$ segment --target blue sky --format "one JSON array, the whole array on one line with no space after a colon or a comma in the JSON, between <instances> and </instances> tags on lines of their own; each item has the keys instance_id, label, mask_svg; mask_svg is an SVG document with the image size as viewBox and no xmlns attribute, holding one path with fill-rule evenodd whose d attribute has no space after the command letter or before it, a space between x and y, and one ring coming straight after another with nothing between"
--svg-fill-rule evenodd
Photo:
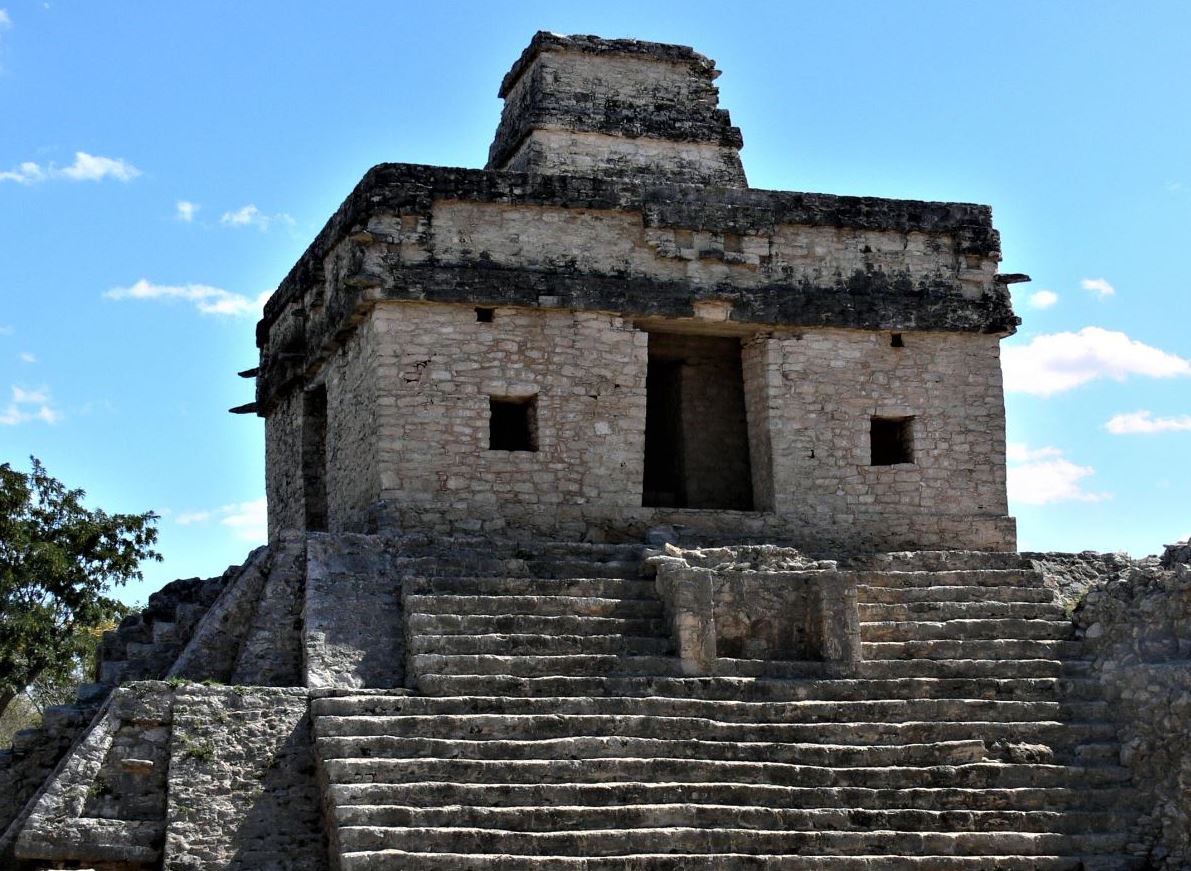
<instances>
[{"instance_id":1,"label":"blue sky","mask_svg":"<svg viewBox=\"0 0 1191 871\"><path fill-rule=\"evenodd\" d=\"M257 362L252 334L258 306L368 167L387 160L481 167L501 108L496 92L501 77L537 29L685 43L718 60L722 103L745 133L744 164L753 187L990 203L1003 237L1003 272L1029 272L1034 281L1015 288L1021 331L1005 343L1011 499L1023 549L1126 550L1141 556L1191 532L1191 349L1186 258L1191 211L1190 3L905 2L405 4L20 2L0 0L0 460L26 467L30 453L108 510L157 510L165 561L122 595L137 601L171 578L219 573L263 539L263 438L261 421L225 411L252 399L252 384L234 375Z\"/></svg>"}]
</instances>

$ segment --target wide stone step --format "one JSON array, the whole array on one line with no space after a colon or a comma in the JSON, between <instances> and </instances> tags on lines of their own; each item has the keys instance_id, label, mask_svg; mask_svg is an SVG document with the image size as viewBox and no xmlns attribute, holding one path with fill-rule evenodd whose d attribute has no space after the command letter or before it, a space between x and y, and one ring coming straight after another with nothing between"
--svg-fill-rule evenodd
<instances>
[{"instance_id":1,"label":"wide stone step","mask_svg":"<svg viewBox=\"0 0 1191 871\"><path fill-rule=\"evenodd\" d=\"M599 617L574 615L560 616L547 616L536 614L505 614L499 613L485 615L436 613L406 613L407 632L412 635L425 634L533 634L556 635L600 635L619 634L631 636L669 637L669 627L662 618Z\"/></svg>"},{"instance_id":2,"label":"wide stone step","mask_svg":"<svg viewBox=\"0 0 1191 871\"><path fill-rule=\"evenodd\" d=\"M482 655L486 654L546 656L580 654L647 655L664 655L672 652L673 642L667 637L637 637L614 634L604 635L507 634L458 635L414 635L409 640L409 652L414 653L434 653L446 655Z\"/></svg>"},{"instance_id":3,"label":"wide stone step","mask_svg":"<svg viewBox=\"0 0 1191 871\"><path fill-rule=\"evenodd\" d=\"M942 621L902 620L860 623L861 638L865 641L907 641L953 639L959 640L1006 639L1037 640L1066 640L1074 637L1074 626L1068 621L1010 618L989 619L953 619Z\"/></svg>"},{"instance_id":4,"label":"wide stone step","mask_svg":"<svg viewBox=\"0 0 1191 871\"><path fill-rule=\"evenodd\" d=\"M632 675L677 675L681 673L681 663L676 657L654 656L587 655L583 654L516 656L480 655L444 655L424 653L411 656L412 669L416 674L465 675L505 675L521 677Z\"/></svg>"},{"instance_id":5,"label":"wide stone step","mask_svg":"<svg viewBox=\"0 0 1191 871\"><path fill-rule=\"evenodd\" d=\"M801 725L850 725L859 729L865 724L875 725L874 731L901 723L932 723L942 731L946 722L964 725L998 723L1058 722L1059 705L1051 703L1000 703L994 708L935 707L929 700L917 704L903 701L900 708L890 704L874 703L845 712L833 711L831 703L804 709L788 705L773 721L751 723L702 717L625 714L448 714L347 717L345 723L321 716L317 728L319 736L370 735L477 739L485 737L526 740L580 736L612 736L694 740L802 742L808 730L796 728ZM924 740L956 740L933 735ZM968 733L964 739L982 737L979 733Z\"/></svg>"},{"instance_id":6,"label":"wide stone step","mask_svg":"<svg viewBox=\"0 0 1191 871\"><path fill-rule=\"evenodd\" d=\"M641 599L607 598L551 595L547 596L501 595L497 596L436 594L432 595L415 595L405 596L406 613L464 615L515 615L641 618L656 618L662 616L662 604L657 598Z\"/></svg>"},{"instance_id":7,"label":"wide stone step","mask_svg":"<svg viewBox=\"0 0 1191 871\"><path fill-rule=\"evenodd\" d=\"M1062 723L1055 721L987 721L951 722L913 721L898 723L870 722L842 723L787 723L757 734L750 725L726 721L708 738L694 740L775 741L775 734L781 743L874 745L895 746L900 744L979 740L990 746L998 741L1020 744L1038 744L1062 748L1076 746L1082 742L1112 740L1116 729L1110 722ZM594 737L639 737L658 740L679 740L660 728L633 731L616 722L617 717L611 715L606 725L588 724L586 730L575 732L561 730L541 736L533 724L523 724L516 730L507 722L499 725L500 731L486 733L490 737L502 740L547 740L579 736ZM315 723L320 740L339 737L425 737L452 740L451 734L411 735L407 727L377 721L378 717L322 717ZM485 734L468 735L468 740L480 740Z\"/></svg>"},{"instance_id":8,"label":"wide stone step","mask_svg":"<svg viewBox=\"0 0 1191 871\"><path fill-rule=\"evenodd\" d=\"M860 621L924 620L939 621L1001 618L1062 620L1066 618L1062 608L1056 603L1030 602L1026 603L990 601L940 602L919 601L898 603L867 603L858 606Z\"/></svg>"},{"instance_id":9,"label":"wide stone step","mask_svg":"<svg viewBox=\"0 0 1191 871\"><path fill-rule=\"evenodd\" d=\"M592 828L625 829L668 827L715 827L801 831L824 830L847 831L863 830L1021 832L1095 833L1123 830L1131 820L1125 815L1109 811L1083 812L1045 810L928 810L908 808L866 809L847 807L805 808L778 808L730 805L669 803L651 804L492 807L474 806L348 805L335 809L335 823L340 826L381 827L457 827L501 829L526 832Z\"/></svg>"},{"instance_id":10,"label":"wide stone step","mask_svg":"<svg viewBox=\"0 0 1191 871\"><path fill-rule=\"evenodd\" d=\"M354 852L342 856L341 871L390 871L408 868L424 871L730 871L892 871L1141 871L1142 860L1117 856L1042 856L871 855L837 856L805 855L748 855L737 853L671 854L641 853L610 857L513 856L499 854L433 853L387 850Z\"/></svg>"},{"instance_id":11,"label":"wide stone step","mask_svg":"<svg viewBox=\"0 0 1191 871\"><path fill-rule=\"evenodd\" d=\"M403 576L422 577L452 576L467 577L489 576L494 577L527 577L567 579L602 578L632 580L641 578L641 562L639 558L590 559L580 556L521 556L475 553L469 556L457 555L450 557L436 556L416 556L401 558L395 566Z\"/></svg>"},{"instance_id":12,"label":"wide stone step","mask_svg":"<svg viewBox=\"0 0 1191 871\"><path fill-rule=\"evenodd\" d=\"M970 832L956 833L881 831L780 831L732 828L665 827L632 829L596 829L555 832L534 832L458 827L349 827L338 828L338 838L342 851L378 850L417 846L422 851L446 850L486 854L599 856L633 853L664 844L671 852L822 855L859 854L920 855L924 854L1017 855L1099 852L1122 848L1127 840L1125 834L1075 835L1026 832Z\"/></svg>"},{"instance_id":13,"label":"wide stone step","mask_svg":"<svg viewBox=\"0 0 1191 871\"><path fill-rule=\"evenodd\" d=\"M869 660L856 663L857 676L874 679L919 678L1029 678L1054 677L1066 673L1066 664L1058 659L1048 658L1016 659L997 659L970 658L966 659L935 659Z\"/></svg>"},{"instance_id":14,"label":"wide stone step","mask_svg":"<svg viewBox=\"0 0 1191 871\"><path fill-rule=\"evenodd\" d=\"M459 675L423 674L419 676L419 689L430 695L488 696L493 695L530 696L631 696L649 694L676 695L685 690L693 697L707 699L772 700L810 698L806 685L815 683L811 674L799 680L776 680L729 676L712 678L620 677L591 677L557 676L535 678L493 675ZM908 659L863 662L857 668L866 679L912 680L961 679L973 670L954 660ZM1015 662L990 660L974 673L991 676L983 679L1027 679L1035 674L1054 677L1063 673L1061 663L1043 660L1031 666ZM989 692L979 692L979 697L990 697Z\"/></svg>"},{"instance_id":15,"label":"wide stone step","mask_svg":"<svg viewBox=\"0 0 1191 871\"><path fill-rule=\"evenodd\" d=\"M859 571L855 572L858 583L871 586L906 588L910 587L949 586L983 586L994 587L1039 588L1043 586L1040 574L1031 569L963 569L932 571Z\"/></svg>"},{"instance_id":16,"label":"wide stone step","mask_svg":"<svg viewBox=\"0 0 1191 871\"><path fill-rule=\"evenodd\" d=\"M647 695L672 696L677 700L699 700L698 704L726 701L867 701L887 699L930 699L953 698L996 699L1026 701L1055 701L1058 693L1067 698L1100 698L1099 683L1087 678L956 678L832 679L787 681L728 678L672 678L632 677L603 679L554 677L543 679L550 686L567 690L557 695L569 697L586 695L635 697Z\"/></svg>"},{"instance_id":17,"label":"wide stone step","mask_svg":"<svg viewBox=\"0 0 1191 871\"><path fill-rule=\"evenodd\" d=\"M1002 570L1029 569L1031 565L1016 552L953 551L930 551L892 552L854 557L843 566L855 570L929 572L964 570Z\"/></svg>"},{"instance_id":18,"label":"wide stone step","mask_svg":"<svg viewBox=\"0 0 1191 871\"><path fill-rule=\"evenodd\" d=\"M559 596L638 599L656 599L655 581L647 579L594 578L579 577L573 578L509 577L437 575L433 576L409 578L404 581L407 593L422 595L428 594L502 596L512 595L525 596Z\"/></svg>"},{"instance_id":19,"label":"wide stone step","mask_svg":"<svg viewBox=\"0 0 1191 871\"><path fill-rule=\"evenodd\" d=\"M897 587L857 584L858 603L961 602L977 602L990 601L1032 603L1049 603L1053 601L1053 594L1049 589L1038 587L986 586L973 585Z\"/></svg>"},{"instance_id":20,"label":"wide stone step","mask_svg":"<svg viewBox=\"0 0 1191 871\"><path fill-rule=\"evenodd\" d=\"M861 642L862 658L869 660L894 659L999 659L1010 660L1033 659L1061 659L1065 656L1078 654L1079 643L1071 641L1011 638L1007 639L938 639L930 640Z\"/></svg>"},{"instance_id":21,"label":"wide stone step","mask_svg":"<svg viewBox=\"0 0 1191 871\"><path fill-rule=\"evenodd\" d=\"M936 700L953 700L949 710L970 714L998 703L978 692L964 693L963 681L924 679L885 681L828 681L782 682L716 680L713 685L722 691L715 698L700 691L707 682L700 679L627 679L614 681L635 692L630 695L580 695L553 697L492 695L442 696L367 694L316 698L311 702L314 716L339 716L477 714L652 716L694 716L731 722L757 723L785 721L790 715L801 719L808 703L869 703L870 708L849 708L848 715L874 710L871 704L885 702L884 710L912 710L899 705L917 705L916 709L937 715L940 706L925 707ZM1043 701L1056 705L1047 711L1058 710L1058 698L1046 693L1036 700L1028 690L1038 683L1041 690L1056 683L1053 678L1039 681L972 682L974 690L1006 683L1023 691L1024 698L1000 701ZM966 706L961 700L982 696ZM739 686L741 691L733 694L732 687Z\"/></svg>"},{"instance_id":22,"label":"wide stone step","mask_svg":"<svg viewBox=\"0 0 1191 871\"><path fill-rule=\"evenodd\" d=\"M838 767L867 767L925 765L957 765L984 761L987 748L982 740L972 740L900 745L847 745L736 741L699 741L613 736L515 740L491 738L484 740L464 740L457 738L398 737L382 735L376 736L323 738L318 740L318 751L322 759L370 758L375 759L448 758L483 760L571 759L624 757L631 758L657 757L733 761L770 762Z\"/></svg>"},{"instance_id":23,"label":"wide stone step","mask_svg":"<svg viewBox=\"0 0 1191 871\"><path fill-rule=\"evenodd\" d=\"M1028 812L1067 811L1071 809L1127 812L1138 804L1137 794L1130 788L1117 786L1089 789L1081 786L993 788L934 787L899 789L864 787L799 787L717 782L653 783L629 782L550 784L464 783L447 780L406 783L358 783L329 785L331 799L337 807L404 805L418 807L445 806L465 807L576 806L602 807L635 804L701 804L784 809L863 809L877 811L895 808L934 811L1019 811Z\"/></svg>"},{"instance_id":24,"label":"wide stone step","mask_svg":"<svg viewBox=\"0 0 1191 871\"><path fill-rule=\"evenodd\" d=\"M985 762L953 766L900 766L840 767L702 759L613 757L603 758L533 760L408 759L327 759L322 762L327 779L334 783L405 783L442 780L481 783L519 783L680 782L743 782L784 786L859 786L894 789L930 787L1003 788L1031 786L1086 787L1125 785L1129 779L1129 770L1115 766L1073 766Z\"/></svg>"}]
</instances>

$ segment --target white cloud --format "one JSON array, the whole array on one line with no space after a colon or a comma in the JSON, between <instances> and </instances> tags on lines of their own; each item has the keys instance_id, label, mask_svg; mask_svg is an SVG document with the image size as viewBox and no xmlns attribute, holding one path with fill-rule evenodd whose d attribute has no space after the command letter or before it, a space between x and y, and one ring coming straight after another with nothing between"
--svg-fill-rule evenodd
<instances>
[{"instance_id":1,"label":"white cloud","mask_svg":"<svg viewBox=\"0 0 1191 871\"><path fill-rule=\"evenodd\" d=\"M1010 443L1007 447L1007 487L1010 500L1024 504L1039 505L1071 501L1094 502L1111 498L1110 494L1089 492L1083 489L1083 480L1096 473L1093 467L1076 465L1064 457L1062 450L1052 447L1032 449L1021 443Z\"/></svg>"},{"instance_id":2,"label":"white cloud","mask_svg":"<svg viewBox=\"0 0 1191 871\"><path fill-rule=\"evenodd\" d=\"M248 204L235 211L225 212L221 217L220 222L228 226L239 227L254 226L265 232L275 223L282 223L292 227L295 223L294 219L287 213L279 213L272 215L264 214L253 204Z\"/></svg>"},{"instance_id":3,"label":"white cloud","mask_svg":"<svg viewBox=\"0 0 1191 871\"><path fill-rule=\"evenodd\" d=\"M176 218L184 222L192 222L196 213L200 207L199 205L189 201L181 200L176 203Z\"/></svg>"},{"instance_id":4,"label":"white cloud","mask_svg":"<svg viewBox=\"0 0 1191 871\"><path fill-rule=\"evenodd\" d=\"M1183 377L1191 375L1191 361L1132 339L1124 333L1095 327L1086 327L1076 333L1066 332L1036 336L1027 344L1003 348L1002 365L1006 392L1025 393L1044 397L1069 390L1095 380L1107 378L1120 382L1133 375L1157 378Z\"/></svg>"},{"instance_id":5,"label":"white cloud","mask_svg":"<svg viewBox=\"0 0 1191 871\"><path fill-rule=\"evenodd\" d=\"M63 414L53 406L48 388L26 389L14 385L11 389L12 400L0 412L0 425L12 426L35 421L39 421L53 425L63 420Z\"/></svg>"},{"instance_id":6,"label":"white cloud","mask_svg":"<svg viewBox=\"0 0 1191 871\"><path fill-rule=\"evenodd\" d=\"M1091 279L1081 279L1081 287L1094 293L1103 298L1115 294L1115 287L1103 278Z\"/></svg>"},{"instance_id":7,"label":"white cloud","mask_svg":"<svg viewBox=\"0 0 1191 871\"><path fill-rule=\"evenodd\" d=\"M70 166L54 172L60 177L77 181L97 181L109 176L121 181L129 181L141 174L140 170L124 160L91 155L81 151L76 153L75 162Z\"/></svg>"},{"instance_id":8,"label":"white cloud","mask_svg":"<svg viewBox=\"0 0 1191 871\"><path fill-rule=\"evenodd\" d=\"M99 181L110 177L126 183L142 174L140 170L123 159L92 155L78 150L75 154L75 162L65 167L59 167L52 163L44 167L36 162L28 161L19 164L16 169L0 172L0 181L12 181L22 184L34 184L49 180L86 181Z\"/></svg>"},{"instance_id":9,"label":"white cloud","mask_svg":"<svg viewBox=\"0 0 1191 871\"><path fill-rule=\"evenodd\" d=\"M179 525L203 524L216 519L219 524L234 531L237 539L253 543L264 543L267 539L267 506L265 496L255 500L225 505L215 509L192 511L180 513L175 519Z\"/></svg>"},{"instance_id":10,"label":"white cloud","mask_svg":"<svg viewBox=\"0 0 1191 871\"><path fill-rule=\"evenodd\" d=\"M0 8L0 28L6 28L11 26L12 22L7 10Z\"/></svg>"},{"instance_id":11,"label":"white cloud","mask_svg":"<svg viewBox=\"0 0 1191 871\"><path fill-rule=\"evenodd\" d=\"M267 505L265 496L261 498L231 506L225 506L219 510L225 515L219 523L235 530L237 538L244 541L262 543L267 540Z\"/></svg>"},{"instance_id":12,"label":"white cloud","mask_svg":"<svg viewBox=\"0 0 1191 871\"><path fill-rule=\"evenodd\" d=\"M145 300L182 300L192 303L201 314L240 316L258 316L272 291L266 291L253 298L212 286L197 284L188 284L179 286L154 284L142 278L132 286L114 288L102 294L106 298L116 300L136 299Z\"/></svg>"},{"instance_id":13,"label":"white cloud","mask_svg":"<svg viewBox=\"0 0 1191 871\"><path fill-rule=\"evenodd\" d=\"M197 523L203 523L210 519L211 515L210 511L181 512L175 519L179 525L191 525Z\"/></svg>"},{"instance_id":14,"label":"white cloud","mask_svg":"<svg viewBox=\"0 0 1191 871\"><path fill-rule=\"evenodd\" d=\"M1028 304L1030 308L1041 310L1048 309L1052 307L1058 302L1059 298L1058 294L1048 289L1043 289L1032 294L1028 299Z\"/></svg>"},{"instance_id":15,"label":"white cloud","mask_svg":"<svg viewBox=\"0 0 1191 871\"><path fill-rule=\"evenodd\" d=\"M28 364L33 364L39 361L34 354L27 352L22 352L18 355L21 361Z\"/></svg>"},{"instance_id":16,"label":"white cloud","mask_svg":"<svg viewBox=\"0 0 1191 871\"><path fill-rule=\"evenodd\" d=\"M1104 425L1108 432L1117 435L1150 434L1178 431L1191 431L1191 415L1183 415L1176 417L1153 417L1152 412L1145 410L1115 415Z\"/></svg>"},{"instance_id":17,"label":"white cloud","mask_svg":"<svg viewBox=\"0 0 1191 871\"><path fill-rule=\"evenodd\" d=\"M0 325L0 335L12 335L15 333L15 329L9 325Z\"/></svg>"}]
</instances>

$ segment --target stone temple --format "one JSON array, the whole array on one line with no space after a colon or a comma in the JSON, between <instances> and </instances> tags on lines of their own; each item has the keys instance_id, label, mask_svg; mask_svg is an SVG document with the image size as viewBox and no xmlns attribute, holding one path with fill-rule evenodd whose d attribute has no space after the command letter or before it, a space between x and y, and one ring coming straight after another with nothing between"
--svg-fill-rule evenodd
<instances>
[{"instance_id":1,"label":"stone temple","mask_svg":"<svg viewBox=\"0 0 1191 871\"><path fill-rule=\"evenodd\" d=\"M1017 328L1007 286L1027 276L999 273L999 240L988 207L751 189L739 156L743 136L718 103L714 62L685 46L538 33L499 86L504 110L484 170L388 163L369 170L280 285L257 328L256 401L239 409L265 418L270 544L219 578L171 583L105 640L98 679L0 758L0 863L12 868L171 869L567 869L1185 869L1188 801L1137 775L1162 742L1121 744L1152 717L1108 695L1104 655L1055 595L1085 560L1020 556L1007 506L1000 341Z\"/></svg>"}]
</instances>

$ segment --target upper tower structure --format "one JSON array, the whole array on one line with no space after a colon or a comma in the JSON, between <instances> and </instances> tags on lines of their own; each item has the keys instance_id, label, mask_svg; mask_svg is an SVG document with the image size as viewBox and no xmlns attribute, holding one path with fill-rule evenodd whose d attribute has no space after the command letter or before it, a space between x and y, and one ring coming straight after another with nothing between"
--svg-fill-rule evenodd
<instances>
[{"instance_id":1,"label":"upper tower structure","mask_svg":"<svg viewBox=\"0 0 1191 871\"><path fill-rule=\"evenodd\" d=\"M1014 523L1006 516L1004 414L998 344L1016 326L988 207L760 190L747 187L739 159L740 135L718 103L713 62L687 47L539 33L504 79L505 110L485 170L385 163L370 170L280 285L258 326L257 413L265 417L270 529L418 530L437 533L625 540L663 523L705 538L783 541L819 550L961 547L999 550L1015 547Z\"/></svg>"},{"instance_id":2,"label":"upper tower structure","mask_svg":"<svg viewBox=\"0 0 1191 871\"><path fill-rule=\"evenodd\" d=\"M713 61L685 46L628 40L609 40L591 36L564 36L539 31L502 82L499 95L506 103L490 153L487 169L554 174L596 175L739 187L747 186L739 155L743 140L739 128L732 126L728 112L718 108L718 90L712 82L720 75Z\"/></svg>"}]
</instances>

